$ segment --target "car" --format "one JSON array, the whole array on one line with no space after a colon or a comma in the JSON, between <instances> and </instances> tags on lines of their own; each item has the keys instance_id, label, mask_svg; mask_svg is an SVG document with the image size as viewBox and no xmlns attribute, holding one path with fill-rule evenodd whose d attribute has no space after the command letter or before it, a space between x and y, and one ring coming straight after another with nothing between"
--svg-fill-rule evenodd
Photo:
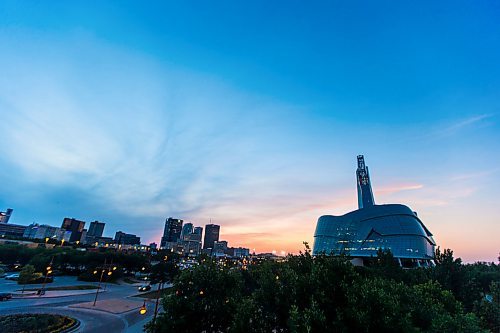
<instances>
[{"instance_id":1,"label":"car","mask_svg":"<svg viewBox=\"0 0 500 333\"><path fill-rule=\"evenodd\" d=\"M12 294L8 293L0 293L0 301L4 301L8 300L12 298Z\"/></svg>"},{"instance_id":2,"label":"car","mask_svg":"<svg viewBox=\"0 0 500 333\"><path fill-rule=\"evenodd\" d=\"M147 291L151 290L151 286L149 285L142 285L138 287L138 291Z\"/></svg>"},{"instance_id":3,"label":"car","mask_svg":"<svg viewBox=\"0 0 500 333\"><path fill-rule=\"evenodd\" d=\"M4 278L7 280L11 280L16 281L19 279L19 273L16 273L8 275Z\"/></svg>"}]
</instances>

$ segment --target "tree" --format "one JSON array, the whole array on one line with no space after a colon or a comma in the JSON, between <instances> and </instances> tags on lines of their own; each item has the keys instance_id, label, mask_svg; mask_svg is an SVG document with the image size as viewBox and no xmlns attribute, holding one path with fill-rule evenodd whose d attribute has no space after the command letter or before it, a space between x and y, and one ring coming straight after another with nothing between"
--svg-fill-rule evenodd
<instances>
[{"instance_id":1,"label":"tree","mask_svg":"<svg viewBox=\"0 0 500 333\"><path fill-rule=\"evenodd\" d=\"M164 312L160 314L155 324L149 323L145 328L150 332L227 332L229 328L236 306L240 300L241 281L238 272L220 267L213 261L208 261L190 270L183 270L175 280L173 295L164 297L162 301Z\"/></svg>"},{"instance_id":2,"label":"tree","mask_svg":"<svg viewBox=\"0 0 500 333\"><path fill-rule=\"evenodd\" d=\"M25 266L24 266L19 275L18 282L18 284L22 284L23 288L22 292L24 293L24 291L25 285L32 281L35 277L35 267L31 265L27 265Z\"/></svg>"}]
</instances>

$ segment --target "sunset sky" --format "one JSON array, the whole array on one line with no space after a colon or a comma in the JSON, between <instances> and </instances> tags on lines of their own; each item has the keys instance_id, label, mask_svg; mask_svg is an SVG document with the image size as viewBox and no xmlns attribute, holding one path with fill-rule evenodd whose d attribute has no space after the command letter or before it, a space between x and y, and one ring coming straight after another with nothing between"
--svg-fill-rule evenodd
<instances>
[{"instance_id":1,"label":"sunset sky","mask_svg":"<svg viewBox=\"0 0 500 333\"><path fill-rule=\"evenodd\" d=\"M211 221L221 225L221 237L234 246L243 246L259 252L299 252L304 240L312 244L317 217L326 214L341 215L357 208L355 176L356 155L364 154L371 175L376 203L404 203L417 212L442 248L450 248L466 261L496 261L500 250L500 88L500 3L496 1L359 1L279 1L150 1L0 1L0 210L15 209L10 223L27 224L34 222L60 226L64 217L106 222L105 235L112 236L119 230L140 235L144 243L159 242L165 219L170 216L203 226Z\"/></svg>"}]
</instances>

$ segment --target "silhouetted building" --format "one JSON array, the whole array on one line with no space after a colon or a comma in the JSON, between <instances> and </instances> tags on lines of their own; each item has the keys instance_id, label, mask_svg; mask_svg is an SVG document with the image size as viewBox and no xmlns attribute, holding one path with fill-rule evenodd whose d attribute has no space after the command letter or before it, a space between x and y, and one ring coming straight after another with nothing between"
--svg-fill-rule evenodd
<instances>
[{"instance_id":1,"label":"silhouetted building","mask_svg":"<svg viewBox=\"0 0 500 333\"><path fill-rule=\"evenodd\" d=\"M116 232L114 240L116 244L127 245L140 245L140 237L137 236L133 234L129 234L119 231L117 232Z\"/></svg>"},{"instance_id":2,"label":"silhouetted building","mask_svg":"<svg viewBox=\"0 0 500 333\"><path fill-rule=\"evenodd\" d=\"M19 225L8 223L0 223L0 236L9 237L19 238L23 237L25 231L27 227L28 226Z\"/></svg>"},{"instance_id":3,"label":"silhouetted building","mask_svg":"<svg viewBox=\"0 0 500 333\"><path fill-rule=\"evenodd\" d=\"M82 234L82 241L84 240L86 244L90 244L94 243L98 239L96 238L102 237L105 226L104 222L95 221L90 223L90 226L87 232L85 238Z\"/></svg>"},{"instance_id":4,"label":"silhouetted building","mask_svg":"<svg viewBox=\"0 0 500 333\"><path fill-rule=\"evenodd\" d=\"M207 224L205 228L205 235L203 245L203 249L214 248L214 243L218 241L219 239L220 226L219 225L211 224Z\"/></svg>"},{"instance_id":5,"label":"silhouetted building","mask_svg":"<svg viewBox=\"0 0 500 333\"><path fill-rule=\"evenodd\" d=\"M215 241L214 244L213 248L213 252L217 253L221 253L223 254L227 252L228 248L228 242L226 241Z\"/></svg>"},{"instance_id":6,"label":"silhouetted building","mask_svg":"<svg viewBox=\"0 0 500 333\"><path fill-rule=\"evenodd\" d=\"M105 226L105 223L103 222L95 221L90 223L90 226L87 233L87 236L98 237L102 237Z\"/></svg>"},{"instance_id":7,"label":"silhouetted building","mask_svg":"<svg viewBox=\"0 0 500 333\"><path fill-rule=\"evenodd\" d=\"M169 217L165 222L164 232L162 238L161 237L160 247L161 249L168 248L167 243L177 242L180 238L182 231L183 220L177 219L176 219Z\"/></svg>"},{"instance_id":8,"label":"silhouetted building","mask_svg":"<svg viewBox=\"0 0 500 333\"><path fill-rule=\"evenodd\" d=\"M43 239L47 238L52 239L57 239L60 234L60 232L61 228L56 227L47 225L41 225L34 223L32 224L27 226L23 235L23 237L33 239Z\"/></svg>"},{"instance_id":9,"label":"silhouetted building","mask_svg":"<svg viewBox=\"0 0 500 333\"><path fill-rule=\"evenodd\" d=\"M328 255L335 255L344 254L353 258L355 264L361 264L377 256L378 249L389 249L400 265L404 267L412 267L433 265L435 242L430 232L416 214L409 207L399 204L393 204L375 205L368 169L365 165L364 158L361 154L358 158L357 178L358 198L358 205L359 209L341 216L326 215L320 217L317 223L314 239L313 255L324 253Z\"/></svg>"},{"instance_id":10,"label":"silhouetted building","mask_svg":"<svg viewBox=\"0 0 500 333\"><path fill-rule=\"evenodd\" d=\"M13 211L13 209L9 208L4 212L0 212L0 223L8 223Z\"/></svg>"},{"instance_id":11,"label":"silhouetted building","mask_svg":"<svg viewBox=\"0 0 500 333\"><path fill-rule=\"evenodd\" d=\"M77 220L73 218L64 218L61 228L66 230L67 231L71 231L71 235L69 241L69 242L73 242L80 241L85 224L85 222L83 221Z\"/></svg>"},{"instance_id":12,"label":"silhouetted building","mask_svg":"<svg viewBox=\"0 0 500 333\"><path fill-rule=\"evenodd\" d=\"M201 237L203 232L203 227L194 227L193 234L194 234L200 235L200 239L201 241Z\"/></svg>"},{"instance_id":13,"label":"silhouetted building","mask_svg":"<svg viewBox=\"0 0 500 333\"><path fill-rule=\"evenodd\" d=\"M193 233L193 224L191 223L185 223L182 228L181 237L181 239L185 239L186 237L192 233Z\"/></svg>"},{"instance_id":14,"label":"silhouetted building","mask_svg":"<svg viewBox=\"0 0 500 333\"><path fill-rule=\"evenodd\" d=\"M244 257L248 257L250 254L250 250L247 248L237 247L239 248L232 248L233 253L232 254L233 257L237 257L239 258Z\"/></svg>"}]
</instances>

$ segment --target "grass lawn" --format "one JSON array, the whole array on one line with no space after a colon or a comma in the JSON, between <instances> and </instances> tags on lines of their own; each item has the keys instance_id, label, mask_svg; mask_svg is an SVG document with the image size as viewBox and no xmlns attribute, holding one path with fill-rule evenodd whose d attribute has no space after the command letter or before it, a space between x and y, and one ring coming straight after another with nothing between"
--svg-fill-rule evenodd
<instances>
[{"instance_id":1,"label":"grass lawn","mask_svg":"<svg viewBox=\"0 0 500 333\"><path fill-rule=\"evenodd\" d=\"M68 286L50 287L46 287L45 290L48 291L55 291L74 290L86 290L97 289L97 286L91 285L78 285L74 286ZM36 291L40 289L41 288L33 288L29 289L25 289L25 291Z\"/></svg>"},{"instance_id":2,"label":"grass lawn","mask_svg":"<svg viewBox=\"0 0 500 333\"><path fill-rule=\"evenodd\" d=\"M158 298L159 293L158 290L153 290L148 292L135 295L132 297L146 298L150 299L154 299ZM171 287L167 287L169 288L165 288L160 291L162 297L163 296L169 295L173 293L173 288Z\"/></svg>"}]
</instances>

